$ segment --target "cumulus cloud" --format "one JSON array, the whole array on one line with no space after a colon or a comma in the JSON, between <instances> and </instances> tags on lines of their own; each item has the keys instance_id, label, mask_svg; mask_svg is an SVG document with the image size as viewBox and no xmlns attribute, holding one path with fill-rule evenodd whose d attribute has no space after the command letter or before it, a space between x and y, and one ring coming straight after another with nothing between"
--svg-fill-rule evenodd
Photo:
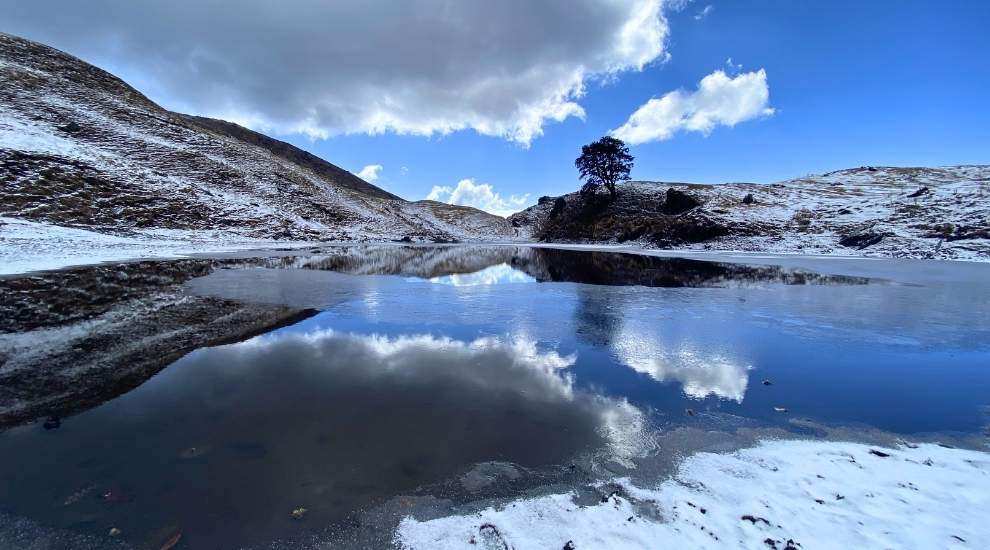
<instances>
[{"instance_id":1,"label":"cumulus cloud","mask_svg":"<svg viewBox=\"0 0 990 550\"><path fill-rule=\"evenodd\" d=\"M529 197L528 193L521 196L513 195L505 198L495 191L492 185L484 183L480 184L476 183L474 179L469 178L460 180L456 187L444 186L433 186L425 200L445 202L449 204L474 207L499 216L508 216L524 207Z\"/></svg>"},{"instance_id":2,"label":"cumulus cloud","mask_svg":"<svg viewBox=\"0 0 990 550\"><path fill-rule=\"evenodd\" d=\"M651 99L634 112L622 126L612 131L612 135L632 144L639 144L651 141L669 139L678 131L699 132L707 136L719 125L732 127L741 122L772 115L775 110L768 106L769 92L765 70L754 71L731 77L722 70L718 70L702 78L696 91L675 90L660 97Z\"/></svg>"},{"instance_id":3,"label":"cumulus cloud","mask_svg":"<svg viewBox=\"0 0 990 550\"><path fill-rule=\"evenodd\" d=\"M322 137L344 134L441 134L468 129L527 145L542 133L547 123L585 115L579 102L587 84L664 59L668 28L662 0L574 0L570 2L534 2L527 0L480 2L356 0L272 2L268 0L241 0L233 10L231 3L214 1L135 2L131 0L56 1L44 2L14 2L4 7L4 30L46 42L121 74L168 107L242 122L257 128Z\"/></svg>"},{"instance_id":4,"label":"cumulus cloud","mask_svg":"<svg viewBox=\"0 0 990 550\"><path fill-rule=\"evenodd\" d=\"M378 178L380 173L384 166L376 164L374 164L376 165L367 165L359 171L356 175L360 178L370 183L374 183Z\"/></svg>"}]
</instances>

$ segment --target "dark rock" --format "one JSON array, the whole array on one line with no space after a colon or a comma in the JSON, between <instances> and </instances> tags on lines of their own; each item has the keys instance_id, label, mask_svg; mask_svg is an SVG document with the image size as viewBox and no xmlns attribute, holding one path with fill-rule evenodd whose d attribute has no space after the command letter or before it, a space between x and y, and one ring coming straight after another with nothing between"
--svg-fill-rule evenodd
<instances>
[{"instance_id":1,"label":"dark rock","mask_svg":"<svg viewBox=\"0 0 990 550\"><path fill-rule=\"evenodd\" d=\"M970 226L953 226L953 232L942 236L948 241L952 241L978 239L990 239L990 228Z\"/></svg>"},{"instance_id":2,"label":"dark rock","mask_svg":"<svg viewBox=\"0 0 990 550\"><path fill-rule=\"evenodd\" d=\"M572 542L574 541L568 540L563 547L563 550L576 550L576 545Z\"/></svg>"},{"instance_id":3,"label":"dark rock","mask_svg":"<svg viewBox=\"0 0 990 550\"><path fill-rule=\"evenodd\" d=\"M538 200L538 204L545 204L550 202L554 200L554 198L549 196L541 196Z\"/></svg>"},{"instance_id":4,"label":"dark rock","mask_svg":"<svg viewBox=\"0 0 990 550\"><path fill-rule=\"evenodd\" d=\"M872 449L868 452L873 455L878 457L885 458L889 457L891 455L888 453L886 453L878 450Z\"/></svg>"},{"instance_id":5,"label":"dark rock","mask_svg":"<svg viewBox=\"0 0 990 550\"><path fill-rule=\"evenodd\" d=\"M870 233L860 233L846 236L839 240L839 244L846 247L855 248L861 250L878 243L882 240L884 236L883 234Z\"/></svg>"},{"instance_id":6,"label":"dark rock","mask_svg":"<svg viewBox=\"0 0 990 550\"><path fill-rule=\"evenodd\" d=\"M749 521L754 525L759 522L761 522L769 526L770 522L767 519L747 514L742 516L741 515L741 520L745 521Z\"/></svg>"},{"instance_id":7,"label":"dark rock","mask_svg":"<svg viewBox=\"0 0 990 550\"><path fill-rule=\"evenodd\" d=\"M638 239L644 235L648 231L649 227L641 225L633 227L622 233L616 238L617 242L622 243Z\"/></svg>"},{"instance_id":8,"label":"dark rock","mask_svg":"<svg viewBox=\"0 0 990 550\"><path fill-rule=\"evenodd\" d=\"M915 198L929 193L930 191L928 187L923 187L908 195L906 196L909 198Z\"/></svg>"},{"instance_id":9,"label":"dark rock","mask_svg":"<svg viewBox=\"0 0 990 550\"><path fill-rule=\"evenodd\" d=\"M743 204L748 204L746 205L752 204L756 201L755 200L752 194L753 193L747 193L742 200Z\"/></svg>"},{"instance_id":10,"label":"dark rock","mask_svg":"<svg viewBox=\"0 0 990 550\"><path fill-rule=\"evenodd\" d=\"M661 247L671 247L686 243L699 243L730 234L728 227L706 216L700 212L692 212L688 215L660 220L654 225L652 239L655 244Z\"/></svg>"},{"instance_id":11,"label":"dark rock","mask_svg":"<svg viewBox=\"0 0 990 550\"><path fill-rule=\"evenodd\" d=\"M82 127L78 124L72 121L62 126L57 127L59 130L66 133L73 134L82 131Z\"/></svg>"},{"instance_id":12,"label":"dark rock","mask_svg":"<svg viewBox=\"0 0 990 550\"><path fill-rule=\"evenodd\" d=\"M686 193L673 188L669 188L666 193L665 201L662 208L662 212L669 215L679 215L695 208L702 204L699 200Z\"/></svg>"}]
</instances>

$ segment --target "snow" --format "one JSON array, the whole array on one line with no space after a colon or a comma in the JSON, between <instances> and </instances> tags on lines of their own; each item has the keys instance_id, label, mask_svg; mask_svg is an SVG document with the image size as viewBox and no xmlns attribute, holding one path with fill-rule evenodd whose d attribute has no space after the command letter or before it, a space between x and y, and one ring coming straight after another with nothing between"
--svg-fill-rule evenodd
<instances>
[{"instance_id":1,"label":"snow","mask_svg":"<svg viewBox=\"0 0 990 550\"><path fill-rule=\"evenodd\" d=\"M715 185L691 185L676 183L638 181L623 183L619 193L634 197L637 203L653 204L662 202L667 189L675 188L701 199L703 215L734 230L729 235L698 243L681 245L678 250L814 255L900 257L990 262L990 240L985 237L990 228L990 165L965 165L929 168L867 167L844 170L771 184L731 183ZM511 217L520 234L532 236L548 216L553 201L546 201ZM861 250L839 244L843 237L864 233L884 235L881 241ZM748 194L754 195L753 204L743 204L743 198ZM638 244L648 248L656 245L645 241ZM919 196L910 196L923 188L928 189ZM616 244L607 240L591 244Z\"/></svg>"},{"instance_id":2,"label":"snow","mask_svg":"<svg viewBox=\"0 0 990 550\"><path fill-rule=\"evenodd\" d=\"M145 100L84 63L6 35L0 39L0 71L6 84L0 104L0 158L15 152L36 157L1 170L5 183L0 196L10 199L1 215L56 224L93 224L92 230L116 233L147 226L231 230L251 238L314 239L325 241L387 241L405 237L422 241L510 239L515 235L505 218L445 205L426 205L366 194L337 179L224 133L200 127ZM70 184L75 174L99 180L81 193ZM45 174L68 174L67 178L46 179ZM86 74L85 81L69 77L73 74ZM71 131L64 129L70 122L79 128ZM106 216L112 208L115 218Z\"/></svg>"},{"instance_id":3,"label":"snow","mask_svg":"<svg viewBox=\"0 0 990 550\"><path fill-rule=\"evenodd\" d=\"M120 262L140 259L181 257L201 253L217 253L241 250L309 246L316 243L254 239L216 232L173 230L147 230L127 237L81 229L0 216L0 276L105 262Z\"/></svg>"},{"instance_id":4,"label":"snow","mask_svg":"<svg viewBox=\"0 0 990 550\"><path fill-rule=\"evenodd\" d=\"M151 234L133 227L179 227L224 233L223 242L208 243L205 234L188 233L177 240L198 242L194 249L228 249L234 241L265 237L345 242L394 240L483 242L532 240L534 226L549 213L552 202L544 202L513 216L511 221L476 210L428 201L409 202L365 194L266 149L194 124L145 100L83 63L5 35L0 41L0 70L6 83L0 103L0 157L16 152L36 156L4 172L4 215L40 223L93 224L92 231L142 236ZM683 248L777 253L897 256L982 261L990 258L990 208L990 166L953 166L936 168L864 167L795 179L772 185L736 184L697 186L651 182L628 182L620 192L640 194L643 200L656 201L671 185L701 196L706 214L727 225L744 229L736 234ZM183 243L117 243L92 247L93 262L122 258L118 251L189 249ZM58 229L53 237L38 236L37 247L51 251L52 263L32 261L27 265L60 266L67 255L81 262L86 255L53 247L64 235ZM838 245L841 237L865 232L884 235L883 240L862 251ZM34 246L21 241L18 249L1 251L0 259L11 259ZM100 185L74 186L72 175L94 178ZM740 203L747 192L757 199L749 206ZM64 130L69 122L79 125L78 132ZM923 187L929 188L922 197L909 196ZM69 74L86 74L88 79L69 78Z\"/></svg>"},{"instance_id":5,"label":"snow","mask_svg":"<svg viewBox=\"0 0 990 550\"><path fill-rule=\"evenodd\" d=\"M395 543L406 549L501 548L527 549L563 548L570 540L576 549L603 548L786 548L790 539L803 550L822 548L990 548L990 453L951 448L935 444L905 445L893 449L839 441L763 441L758 446L724 454L698 453L683 460L674 476L651 488L636 488L626 479L615 480L626 490L590 507L575 504L575 495L567 493L517 500L470 515L457 515L422 521L406 516L395 533Z\"/></svg>"},{"instance_id":6,"label":"snow","mask_svg":"<svg viewBox=\"0 0 990 550\"><path fill-rule=\"evenodd\" d=\"M32 153L41 153L59 155L67 158L93 160L97 158L90 151L71 140L57 135L45 126L28 122L5 110L0 110L0 142L3 148Z\"/></svg>"}]
</instances>

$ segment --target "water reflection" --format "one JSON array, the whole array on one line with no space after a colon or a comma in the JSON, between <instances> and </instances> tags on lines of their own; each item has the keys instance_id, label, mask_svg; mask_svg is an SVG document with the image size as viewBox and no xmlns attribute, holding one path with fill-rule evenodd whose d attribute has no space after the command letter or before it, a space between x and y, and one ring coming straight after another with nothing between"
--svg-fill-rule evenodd
<instances>
[{"instance_id":1,"label":"water reflection","mask_svg":"<svg viewBox=\"0 0 990 550\"><path fill-rule=\"evenodd\" d=\"M609 399L577 388L566 371L577 357L537 348L533 342L485 337L468 341L422 334L389 337L314 330L301 333L281 332L239 344L197 351L128 395L70 419L55 438L39 428L0 440L0 507L26 516L53 515L56 525L73 525L83 516L98 524L113 519L127 533L147 533L169 522L181 525L196 547L218 547L274 538L284 531L288 511L303 506L316 526L338 523L356 510L402 492L446 479L476 463L498 460L530 468L565 462L575 455L599 450L621 460L649 449L642 413L624 400ZM99 498L83 498L63 506L67 495L86 488L94 494L119 493L128 506L109 509ZM65 468L61 461L68 456L84 459L77 468ZM216 524L226 525L223 534L213 534Z\"/></svg>"},{"instance_id":2,"label":"water reflection","mask_svg":"<svg viewBox=\"0 0 990 550\"><path fill-rule=\"evenodd\" d=\"M574 319L576 336L586 343L596 346L611 346L617 333L622 327L625 315L624 310L625 295L620 292L610 292L606 289L581 286L575 289L575 308Z\"/></svg>"},{"instance_id":3,"label":"water reflection","mask_svg":"<svg viewBox=\"0 0 990 550\"><path fill-rule=\"evenodd\" d=\"M487 267L474 273L454 274L429 278L430 283L444 284L454 286L475 286L514 283L528 283L535 282L535 278L513 268L507 264L503 264Z\"/></svg>"},{"instance_id":4,"label":"water reflection","mask_svg":"<svg viewBox=\"0 0 990 550\"><path fill-rule=\"evenodd\" d=\"M513 265L535 277L538 281L573 282L596 285L631 285L672 288L689 287L736 287L769 283L792 285L842 284L868 284L869 278L819 274L811 271L786 269L771 265L752 265L669 257L660 257L636 254L544 248L517 249L513 257Z\"/></svg>"},{"instance_id":5,"label":"water reflection","mask_svg":"<svg viewBox=\"0 0 990 550\"><path fill-rule=\"evenodd\" d=\"M519 247L436 247L354 246L235 262L179 262L82 270L0 285L0 307L7 331L0 336L0 411L16 412L18 421L52 414L63 420L0 433L0 511L42 520L44 524L105 535L111 525L119 525L138 547L160 548L163 541L142 535L182 526L188 547L230 547L339 524L357 510L398 494L452 497L463 472L525 471L523 477L568 470L570 456L586 453L623 462L652 448L650 426L729 421L788 429L791 415L839 423L862 423L902 432L981 429L990 383L985 367L990 349L990 295L985 267L942 266L944 278L917 281L898 263L871 261L819 263L823 272L856 273L856 278L786 268ZM273 334L225 347L200 349L151 376L190 349L248 337L288 323ZM289 510L308 508L307 521L291 520ZM877 282L876 275L909 284ZM685 409L707 412L688 419Z\"/></svg>"},{"instance_id":6,"label":"water reflection","mask_svg":"<svg viewBox=\"0 0 990 550\"><path fill-rule=\"evenodd\" d=\"M587 251L545 248L503 246L402 246L371 245L330 248L317 254L299 257L285 266L362 275L394 275L451 281L456 278L484 280L487 284L536 280L542 282L571 282L599 285L635 285L653 287L732 287L770 283L792 285L843 284L867 284L870 278L822 274L807 270L789 269L771 265L753 265L602 251Z\"/></svg>"},{"instance_id":7,"label":"water reflection","mask_svg":"<svg viewBox=\"0 0 990 550\"><path fill-rule=\"evenodd\" d=\"M665 383L675 382L681 385L683 393L691 398L702 399L711 396L742 403L748 386L748 372L750 368L716 355L707 355L687 349L677 350L666 353L658 351L646 354L640 345L623 342L616 347L623 364L634 370L648 375L658 382Z\"/></svg>"}]
</instances>

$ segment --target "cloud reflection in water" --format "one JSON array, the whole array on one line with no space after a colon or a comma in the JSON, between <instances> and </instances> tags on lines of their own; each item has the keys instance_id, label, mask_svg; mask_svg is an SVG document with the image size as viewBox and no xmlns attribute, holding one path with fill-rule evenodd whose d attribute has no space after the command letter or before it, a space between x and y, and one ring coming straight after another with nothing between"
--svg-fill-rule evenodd
<instances>
[{"instance_id":1,"label":"cloud reflection in water","mask_svg":"<svg viewBox=\"0 0 990 550\"><path fill-rule=\"evenodd\" d=\"M659 382L676 382L681 384L684 394L690 398L701 399L711 396L742 403L748 386L748 371L752 368L715 353L701 353L685 346L669 351L662 349L655 339L660 335L645 336L624 331L617 339L615 349L621 361L631 369L649 376Z\"/></svg>"},{"instance_id":2,"label":"cloud reflection in water","mask_svg":"<svg viewBox=\"0 0 990 550\"><path fill-rule=\"evenodd\" d=\"M484 268L479 271L471 273L456 274L434 277L429 279L430 283L443 284L454 286L472 286L514 283L527 283L536 282L535 278L504 263Z\"/></svg>"}]
</instances>

